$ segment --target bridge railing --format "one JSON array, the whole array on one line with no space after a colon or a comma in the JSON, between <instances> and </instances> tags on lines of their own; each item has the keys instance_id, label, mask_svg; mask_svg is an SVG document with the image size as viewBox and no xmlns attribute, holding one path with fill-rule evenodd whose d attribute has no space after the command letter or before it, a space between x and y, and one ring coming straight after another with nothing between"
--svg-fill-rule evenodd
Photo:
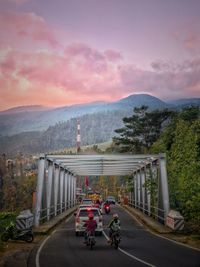
<instances>
[{"instance_id":1,"label":"bridge railing","mask_svg":"<svg viewBox=\"0 0 200 267\"><path fill-rule=\"evenodd\" d=\"M141 211L142 212L146 215L155 219L159 222L163 224L165 224L165 222L166 214L164 210L159 208L155 206L150 206L145 205L145 208L141 207L141 205L138 205L133 202L130 202L129 200L128 205L130 206ZM150 207L150 211L149 208Z\"/></svg>"}]
</instances>

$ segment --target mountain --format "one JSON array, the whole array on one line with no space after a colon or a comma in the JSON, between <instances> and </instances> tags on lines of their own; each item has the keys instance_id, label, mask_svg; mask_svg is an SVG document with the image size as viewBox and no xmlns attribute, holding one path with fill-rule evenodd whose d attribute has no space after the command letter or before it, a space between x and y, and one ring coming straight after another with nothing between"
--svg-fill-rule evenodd
<instances>
[{"instance_id":1,"label":"mountain","mask_svg":"<svg viewBox=\"0 0 200 267\"><path fill-rule=\"evenodd\" d=\"M0 114L13 114L23 112L41 111L52 109L44 106L38 105L29 105L27 106L21 106L8 109L0 112Z\"/></svg>"},{"instance_id":2,"label":"mountain","mask_svg":"<svg viewBox=\"0 0 200 267\"><path fill-rule=\"evenodd\" d=\"M77 116L80 120L81 130L81 145L98 144L112 139L115 134L114 130L122 127L123 125L122 118L130 116L133 114L133 108L145 105L149 106L150 110L168 108L180 108L182 104L189 105L195 102L198 104L198 99L192 99L191 102L187 99L187 101L180 100L172 103L166 103L155 97L144 94L140 95L131 95L118 101L110 103L104 102L98 102L80 105L67 106L59 108L41 110L36 105L36 108L30 107L12 109L12 112L0 112L0 134L2 135L0 138L0 153L15 154L19 152L28 153L46 153L70 147L76 146L77 122Z\"/></svg>"},{"instance_id":3,"label":"mountain","mask_svg":"<svg viewBox=\"0 0 200 267\"><path fill-rule=\"evenodd\" d=\"M45 131L40 132L36 131L32 132L25 132L11 136L5 136L0 138L0 153L5 153L11 155L13 155L19 152L28 153L46 153L61 149L72 147L76 147L77 121L75 118L73 118L66 122L60 122L53 126L51 126ZM85 145L96 144L111 140L114 134L114 130L118 128L122 127L122 118L126 116L126 113L122 111L105 111L100 113L87 114L81 117L80 116L81 136L81 145Z\"/></svg>"},{"instance_id":4,"label":"mountain","mask_svg":"<svg viewBox=\"0 0 200 267\"><path fill-rule=\"evenodd\" d=\"M136 95L131 95L127 97L122 99L115 103L113 103L113 106L117 107L119 109L125 109L129 108L133 110L135 107L139 107L143 105L148 106L150 110L168 108L169 106L168 104L153 96L151 96L147 94L134 94Z\"/></svg>"},{"instance_id":5,"label":"mountain","mask_svg":"<svg viewBox=\"0 0 200 267\"><path fill-rule=\"evenodd\" d=\"M0 136L9 136L23 132L32 131L42 131L46 130L49 126L54 125L58 122L65 122L72 118L76 118L82 116L86 114L90 114L107 111L121 110L125 111L129 114L131 114L134 108L143 105L147 105L151 109L164 108L169 106L166 103L155 97L145 94L139 95L131 95L128 97L120 100L116 102L106 103L108 102L97 102L86 104L69 106L65 106L60 108L48 109L44 109L38 108L41 106L32 106L20 107L1 112L0 113Z\"/></svg>"},{"instance_id":6,"label":"mountain","mask_svg":"<svg viewBox=\"0 0 200 267\"><path fill-rule=\"evenodd\" d=\"M180 99L169 101L168 100L168 104L174 105L175 106L181 108L189 106L200 106L200 98L190 98L188 99Z\"/></svg>"}]
</instances>

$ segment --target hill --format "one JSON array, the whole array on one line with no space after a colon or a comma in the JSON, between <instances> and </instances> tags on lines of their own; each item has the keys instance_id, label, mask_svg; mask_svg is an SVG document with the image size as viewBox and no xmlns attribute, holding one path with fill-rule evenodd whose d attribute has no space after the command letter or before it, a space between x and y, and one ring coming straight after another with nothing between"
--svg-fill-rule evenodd
<instances>
[{"instance_id":1,"label":"hill","mask_svg":"<svg viewBox=\"0 0 200 267\"><path fill-rule=\"evenodd\" d=\"M23 132L32 131L44 131L50 126L54 125L59 122L66 122L72 118L76 118L82 116L86 114L90 114L107 111L114 111L118 110L125 111L129 114L131 114L134 107L144 105L148 105L151 109L162 108L169 106L164 102L157 98L146 94L142 94L140 95L132 95L126 98L120 100L116 102L109 103L105 102L98 102L87 104L68 106L52 109L44 109L42 110L38 108L39 106L20 107L1 112L0 113L0 136L9 136Z\"/></svg>"},{"instance_id":2,"label":"hill","mask_svg":"<svg viewBox=\"0 0 200 267\"><path fill-rule=\"evenodd\" d=\"M149 106L150 110L168 108L180 108L179 104L166 103L155 97L144 94L139 95L132 95L119 101L111 103L101 102L82 105L76 105L69 107L64 107L48 110L41 110L25 107L26 113L22 108L14 110L10 113L0 112L0 132L2 136L0 138L0 153L15 154L19 152L28 153L46 153L76 146L77 122L77 117L79 118L81 126L81 146L95 144L97 144L111 140L114 135L115 135L114 130L122 127L123 125L122 118L132 115L134 108L143 105ZM183 105L183 100L178 103ZM188 106L191 101L187 100Z\"/></svg>"}]
</instances>

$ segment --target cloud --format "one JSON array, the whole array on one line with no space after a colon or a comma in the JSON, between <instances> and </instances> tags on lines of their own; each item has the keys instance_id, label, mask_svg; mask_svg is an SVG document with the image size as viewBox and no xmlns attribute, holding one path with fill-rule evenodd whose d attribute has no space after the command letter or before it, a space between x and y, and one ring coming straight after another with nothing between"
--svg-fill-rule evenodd
<instances>
[{"instance_id":1,"label":"cloud","mask_svg":"<svg viewBox=\"0 0 200 267\"><path fill-rule=\"evenodd\" d=\"M177 29L177 30L172 33L173 38L177 41L176 42L180 45L186 50L193 55L200 54L200 29L191 24L191 26L187 25L186 27Z\"/></svg>"},{"instance_id":2,"label":"cloud","mask_svg":"<svg viewBox=\"0 0 200 267\"><path fill-rule=\"evenodd\" d=\"M118 61L123 59L123 58L120 52L114 51L110 49L108 51L107 49L104 53L104 54L109 61L114 62L118 62Z\"/></svg>"},{"instance_id":3,"label":"cloud","mask_svg":"<svg viewBox=\"0 0 200 267\"><path fill-rule=\"evenodd\" d=\"M171 62L167 62L161 61L152 62L151 66L153 67L153 71L147 71L136 68L130 65L122 66L120 70L122 84L128 88L132 88L133 91L141 92L141 91L150 93L161 98L172 99L176 98L191 97L200 97L200 57L194 59L185 61L180 64L176 64Z\"/></svg>"},{"instance_id":4,"label":"cloud","mask_svg":"<svg viewBox=\"0 0 200 267\"><path fill-rule=\"evenodd\" d=\"M26 13L8 12L0 13L0 32L2 41L6 44L13 44L16 42L21 42L21 44L27 40L30 40L35 43L42 42L46 43L52 47L52 48L56 48L60 45L56 37L55 30L47 24L45 20L41 17L33 13Z\"/></svg>"},{"instance_id":5,"label":"cloud","mask_svg":"<svg viewBox=\"0 0 200 267\"><path fill-rule=\"evenodd\" d=\"M14 95L18 99L20 98L26 100L26 105L30 99L36 103L43 100L45 104L55 103L54 105L86 102L95 100L95 99L113 100L113 99L121 96L120 88L118 88L119 82L119 76L117 67L101 52L84 44L70 44L61 54L51 51L23 52L15 50L7 50L4 54L0 61L0 75L2 78L0 87L2 92L4 92L4 98L8 101L10 96L12 100ZM113 97L113 91L115 92Z\"/></svg>"},{"instance_id":6,"label":"cloud","mask_svg":"<svg viewBox=\"0 0 200 267\"><path fill-rule=\"evenodd\" d=\"M97 100L114 101L129 94L138 93L149 93L162 99L171 98L195 97L200 96L200 57L185 61L180 64L159 60L151 63L152 70L146 70L140 69L131 64L126 64L119 52L112 50L106 53L82 43L74 43L69 45L58 53L54 50L40 51L21 51L10 48L6 50L0 49L0 91L1 95L0 108L5 107L5 103L10 106L30 104L39 104L56 106L95 101Z\"/></svg>"}]
</instances>

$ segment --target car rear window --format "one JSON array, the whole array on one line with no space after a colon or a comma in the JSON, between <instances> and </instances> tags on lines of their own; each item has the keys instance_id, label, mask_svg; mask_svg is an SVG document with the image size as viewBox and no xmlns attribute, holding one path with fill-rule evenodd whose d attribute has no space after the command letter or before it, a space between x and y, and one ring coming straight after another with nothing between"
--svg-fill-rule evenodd
<instances>
[{"instance_id":1,"label":"car rear window","mask_svg":"<svg viewBox=\"0 0 200 267\"><path fill-rule=\"evenodd\" d=\"M85 204L90 204L91 203L92 204L93 203L92 200L83 200L82 203Z\"/></svg>"},{"instance_id":2,"label":"car rear window","mask_svg":"<svg viewBox=\"0 0 200 267\"><path fill-rule=\"evenodd\" d=\"M79 217L89 217L87 216L91 213L93 213L95 217L100 215L98 210L80 210L79 215Z\"/></svg>"}]
</instances>

